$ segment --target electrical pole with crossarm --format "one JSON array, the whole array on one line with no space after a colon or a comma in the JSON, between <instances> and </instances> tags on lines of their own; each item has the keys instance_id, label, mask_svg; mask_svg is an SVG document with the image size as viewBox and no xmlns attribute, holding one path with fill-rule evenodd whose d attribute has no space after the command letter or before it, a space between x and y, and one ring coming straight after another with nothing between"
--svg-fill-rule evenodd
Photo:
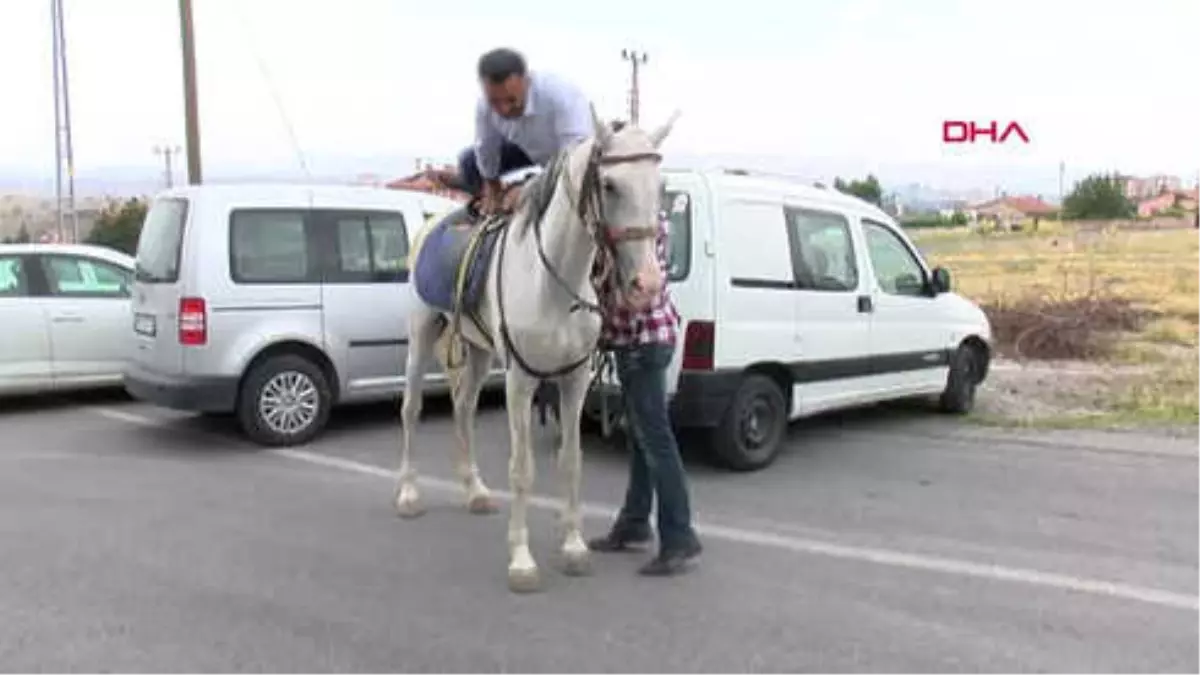
<instances>
[{"instance_id":1,"label":"electrical pole with crossarm","mask_svg":"<svg viewBox=\"0 0 1200 675\"><path fill-rule=\"evenodd\" d=\"M640 66L647 62L647 55L643 52L639 52L635 50L623 49L622 54L623 59L630 62L631 66L631 85L629 99L629 109L630 123L636 126L639 120L640 94L640 89L639 74Z\"/></svg>"}]
</instances>

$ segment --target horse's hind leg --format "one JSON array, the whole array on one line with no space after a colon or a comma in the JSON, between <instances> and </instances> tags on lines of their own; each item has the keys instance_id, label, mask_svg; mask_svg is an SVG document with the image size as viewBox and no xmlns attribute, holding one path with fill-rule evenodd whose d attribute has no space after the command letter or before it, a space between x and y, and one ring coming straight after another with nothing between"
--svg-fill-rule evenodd
<instances>
[{"instance_id":1,"label":"horse's hind leg","mask_svg":"<svg viewBox=\"0 0 1200 675\"><path fill-rule=\"evenodd\" d=\"M405 374L405 386L401 412L402 434L400 474L394 503L400 516L409 518L421 515L424 511L416 484L417 474L411 460L413 441L423 405L424 375L434 348L434 344L444 326L440 316L422 303L416 303L409 317L410 332Z\"/></svg>"},{"instance_id":2,"label":"horse's hind leg","mask_svg":"<svg viewBox=\"0 0 1200 675\"><path fill-rule=\"evenodd\" d=\"M467 343L466 348L466 362L458 375L454 397L454 419L458 445L458 454L455 460L457 474L465 487L468 507L472 513L481 514L495 513L496 508L490 492L480 477L476 460L475 421L479 396L491 370L492 356L489 351Z\"/></svg>"},{"instance_id":3,"label":"horse's hind leg","mask_svg":"<svg viewBox=\"0 0 1200 675\"><path fill-rule=\"evenodd\" d=\"M565 495L561 520L564 530L564 537L561 550L565 573L572 575L583 575L590 572L590 560L589 551L582 534L581 496L582 454L580 431L580 420L590 378L589 369L580 368L558 380L561 445L557 456L559 472Z\"/></svg>"}]
</instances>

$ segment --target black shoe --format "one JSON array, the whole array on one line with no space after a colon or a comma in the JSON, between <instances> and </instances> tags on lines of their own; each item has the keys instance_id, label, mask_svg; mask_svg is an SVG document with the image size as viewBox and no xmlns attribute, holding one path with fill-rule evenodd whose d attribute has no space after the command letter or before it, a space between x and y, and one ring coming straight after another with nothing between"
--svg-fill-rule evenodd
<instances>
[{"instance_id":1,"label":"black shoe","mask_svg":"<svg viewBox=\"0 0 1200 675\"><path fill-rule=\"evenodd\" d=\"M623 551L649 543L654 536L648 524L641 526L616 526L604 537L594 538L588 542L588 548L593 551L600 552L614 552Z\"/></svg>"},{"instance_id":2,"label":"black shoe","mask_svg":"<svg viewBox=\"0 0 1200 675\"><path fill-rule=\"evenodd\" d=\"M640 569L639 573L645 576L671 576L679 574L688 570L690 562L700 555L702 547L697 540L693 540L690 544L682 548L663 551Z\"/></svg>"}]
</instances>

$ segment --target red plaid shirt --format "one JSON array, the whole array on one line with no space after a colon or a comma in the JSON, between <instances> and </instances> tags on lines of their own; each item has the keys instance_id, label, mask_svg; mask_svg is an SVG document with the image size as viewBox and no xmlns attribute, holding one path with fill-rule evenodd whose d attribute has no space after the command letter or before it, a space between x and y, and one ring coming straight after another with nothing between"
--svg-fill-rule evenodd
<instances>
[{"instance_id":1,"label":"red plaid shirt","mask_svg":"<svg viewBox=\"0 0 1200 675\"><path fill-rule=\"evenodd\" d=\"M648 308L643 311L633 311L617 298L613 297L612 281L607 278L601 287L602 304L606 309L602 329L601 342L603 347L616 348L650 344L676 344L680 318L666 284ZM668 262L667 240L669 223L666 214L662 212L659 219L659 228L656 240L657 255L662 273L666 278Z\"/></svg>"}]
</instances>

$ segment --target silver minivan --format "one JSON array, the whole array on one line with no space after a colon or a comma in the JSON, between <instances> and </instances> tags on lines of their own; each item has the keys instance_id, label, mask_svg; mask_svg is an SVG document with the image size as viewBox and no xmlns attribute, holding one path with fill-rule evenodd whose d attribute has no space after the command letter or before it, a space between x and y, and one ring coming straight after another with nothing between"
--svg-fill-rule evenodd
<instances>
[{"instance_id":1,"label":"silver minivan","mask_svg":"<svg viewBox=\"0 0 1200 675\"><path fill-rule=\"evenodd\" d=\"M458 206L453 200L425 193L351 186L264 185L183 186L158 194L147 215L138 245L132 303L132 350L124 375L126 388L134 397L166 407L204 413L235 413L248 437L263 445L278 446L306 443L322 431L333 405L393 399L403 391L408 331L407 318L415 296L410 287L407 260L412 237L421 223ZM427 391L446 391L445 376L435 368L427 377Z\"/></svg>"}]
</instances>

